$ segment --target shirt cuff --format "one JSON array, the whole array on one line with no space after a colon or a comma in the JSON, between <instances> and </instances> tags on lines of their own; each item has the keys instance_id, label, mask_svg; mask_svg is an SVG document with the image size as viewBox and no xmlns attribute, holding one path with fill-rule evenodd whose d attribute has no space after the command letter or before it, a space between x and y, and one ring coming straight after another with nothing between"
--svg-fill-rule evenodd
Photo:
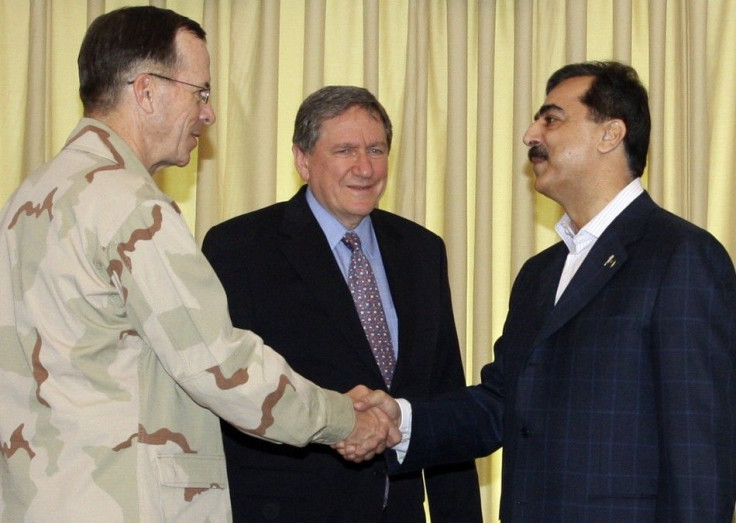
<instances>
[{"instance_id":1,"label":"shirt cuff","mask_svg":"<svg viewBox=\"0 0 736 523\"><path fill-rule=\"evenodd\" d=\"M396 458L399 464L402 463L408 450L411 435L412 417L412 411L411 404L406 399L398 398L396 400L399 406L401 413L401 422L399 428L402 436L402 440L397 445L392 448L396 453Z\"/></svg>"}]
</instances>

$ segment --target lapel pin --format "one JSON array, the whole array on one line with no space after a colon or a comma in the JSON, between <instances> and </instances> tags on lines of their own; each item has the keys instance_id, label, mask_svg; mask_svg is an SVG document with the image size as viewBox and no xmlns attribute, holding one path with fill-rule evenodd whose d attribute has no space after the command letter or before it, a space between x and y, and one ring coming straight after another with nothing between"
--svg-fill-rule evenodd
<instances>
[{"instance_id":1,"label":"lapel pin","mask_svg":"<svg viewBox=\"0 0 736 523\"><path fill-rule=\"evenodd\" d=\"M612 268L616 265L617 261L616 257L612 253L609 257L604 263L604 267L611 268Z\"/></svg>"}]
</instances>

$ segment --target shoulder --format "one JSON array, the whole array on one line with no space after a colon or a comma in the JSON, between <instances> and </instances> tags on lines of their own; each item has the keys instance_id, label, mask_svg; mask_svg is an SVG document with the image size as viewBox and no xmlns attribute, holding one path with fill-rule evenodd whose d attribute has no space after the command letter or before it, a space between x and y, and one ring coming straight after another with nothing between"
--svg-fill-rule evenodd
<instances>
[{"instance_id":1,"label":"shoulder","mask_svg":"<svg viewBox=\"0 0 736 523\"><path fill-rule=\"evenodd\" d=\"M601 237L611 235L626 245L661 251L662 256L683 244L698 244L720 246L719 242L710 232L679 216L661 207L653 201L649 193L645 192L620 213Z\"/></svg>"},{"instance_id":2,"label":"shoulder","mask_svg":"<svg viewBox=\"0 0 736 523\"><path fill-rule=\"evenodd\" d=\"M176 222L181 218L178 208L171 198L162 192L148 173L110 162L103 158L86 152L65 149L62 153L49 163L44 171L39 175L37 188L48 187L53 194L53 212L65 223L89 230L103 246L112 240L115 235L126 234L126 230L145 229L158 226L153 222L162 220L163 216L176 217Z\"/></svg>"},{"instance_id":3,"label":"shoulder","mask_svg":"<svg viewBox=\"0 0 736 523\"><path fill-rule=\"evenodd\" d=\"M683 263L705 265L719 271L724 271L729 280L734 270L731 257L719 240L710 232L664 209L658 208L651 216L647 224L645 233L643 237L644 248L648 249L652 254L662 256L679 264ZM682 266L682 270L686 270L693 265Z\"/></svg>"},{"instance_id":4,"label":"shoulder","mask_svg":"<svg viewBox=\"0 0 736 523\"><path fill-rule=\"evenodd\" d=\"M393 213L379 209L375 209L371 214L371 220L377 235L381 233L400 235L408 239L412 239L439 244L445 244L440 236L421 225L413 221Z\"/></svg>"},{"instance_id":5,"label":"shoulder","mask_svg":"<svg viewBox=\"0 0 736 523\"><path fill-rule=\"evenodd\" d=\"M252 238L267 231L271 231L282 222L286 206L286 202L280 202L261 209L236 216L226 220L212 227L207 233L204 241L208 243L216 239L222 239L227 238L242 241Z\"/></svg>"},{"instance_id":6,"label":"shoulder","mask_svg":"<svg viewBox=\"0 0 736 523\"><path fill-rule=\"evenodd\" d=\"M710 232L675 214L660 207L656 207L650 215L646 225L646 230L648 235L658 236L668 239L668 241L677 240L697 239L705 241L717 241Z\"/></svg>"},{"instance_id":7,"label":"shoulder","mask_svg":"<svg viewBox=\"0 0 736 523\"><path fill-rule=\"evenodd\" d=\"M658 207L648 216L641 239L646 244L666 253L685 248L696 247L726 253L725 249L718 239L711 233L705 229L694 224L662 208Z\"/></svg>"}]
</instances>

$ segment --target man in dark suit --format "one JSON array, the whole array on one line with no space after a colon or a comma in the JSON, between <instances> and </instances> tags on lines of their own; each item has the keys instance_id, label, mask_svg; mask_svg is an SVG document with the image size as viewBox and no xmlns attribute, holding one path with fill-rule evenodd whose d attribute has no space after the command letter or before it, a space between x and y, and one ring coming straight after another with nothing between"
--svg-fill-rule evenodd
<instances>
[{"instance_id":1,"label":"man in dark suit","mask_svg":"<svg viewBox=\"0 0 736 523\"><path fill-rule=\"evenodd\" d=\"M736 273L726 250L707 232L656 206L640 183L649 143L650 121L647 95L633 68L615 62L570 64L551 75L545 101L524 137L536 177L535 189L562 205L566 213L555 228L564 240L530 259L521 270L513 286L507 320L495 348L495 361L482 369L482 383L439 401L404 401L403 440L397 456L404 470L485 455L503 446L501 518L504 522L548 521L561 522L732 522L736 487ZM397 419L399 405L380 392L367 396L363 404L379 404Z\"/></svg>"},{"instance_id":2,"label":"man in dark suit","mask_svg":"<svg viewBox=\"0 0 736 523\"><path fill-rule=\"evenodd\" d=\"M297 371L322 386L345 392L360 384L402 395L422 397L464 389L465 383L452 310L444 244L439 237L413 222L375 208L385 188L392 133L388 115L373 95L363 88L334 86L319 89L304 101L296 117L293 150L297 170L306 183L291 200L237 217L210 229L202 247L227 291L233 325L254 330L282 354ZM425 521L423 502L426 485L432 522L480 522L481 516L478 481L474 461L432 467L417 471L388 478L384 456L359 464L347 463L336 452L313 445L298 450L244 438L225 424L224 433L229 483L235 520L246 521L406 523ZM342 240L346 232L356 232L369 262L379 291L390 346L391 376L382 376L348 286L352 251Z\"/></svg>"}]
</instances>

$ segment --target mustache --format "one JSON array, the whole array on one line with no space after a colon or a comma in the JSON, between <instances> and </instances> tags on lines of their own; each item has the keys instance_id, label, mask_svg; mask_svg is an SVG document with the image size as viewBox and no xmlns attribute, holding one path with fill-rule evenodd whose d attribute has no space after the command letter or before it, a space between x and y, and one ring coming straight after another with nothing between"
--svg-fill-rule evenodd
<instances>
[{"instance_id":1,"label":"mustache","mask_svg":"<svg viewBox=\"0 0 736 523\"><path fill-rule=\"evenodd\" d=\"M528 157L531 162L535 158L539 158L545 160L549 159L549 155L547 150L544 146L540 145L535 145L530 148L528 152Z\"/></svg>"}]
</instances>

